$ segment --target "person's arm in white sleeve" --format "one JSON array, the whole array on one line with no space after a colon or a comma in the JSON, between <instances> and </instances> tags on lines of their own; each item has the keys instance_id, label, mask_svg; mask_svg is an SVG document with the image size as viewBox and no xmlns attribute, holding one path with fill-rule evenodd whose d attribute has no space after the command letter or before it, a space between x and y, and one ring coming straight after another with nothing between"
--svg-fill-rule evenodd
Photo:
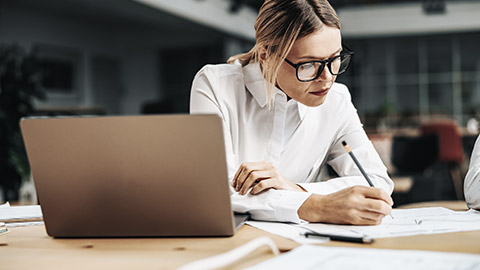
<instances>
[{"instance_id":1,"label":"person's arm in white sleeve","mask_svg":"<svg viewBox=\"0 0 480 270\"><path fill-rule=\"evenodd\" d=\"M345 120L336 140L330 149L327 162L337 173L340 177L325 182L300 184L307 191L318 194L327 194L338 191L347 187L359 185L369 187L368 183L355 163L342 144L342 141L346 141L350 147L376 188L381 189L390 195L393 190L393 182L388 175L387 170L382 161L365 132L355 109L351 103L349 105L349 111L344 118Z\"/></svg>"},{"instance_id":2,"label":"person's arm in white sleeve","mask_svg":"<svg viewBox=\"0 0 480 270\"><path fill-rule=\"evenodd\" d=\"M340 127L336 134L336 138L330 148L327 161L341 177L326 182L301 184L306 190L313 193L299 209L299 216L303 219L314 222L323 222L341 224L370 225L379 224L384 216L390 214L393 201L389 195L393 189L393 182L389 177L381 160L367 137L354 107L351 103L348 91L344 91L346 98L346 108L340 108L338 112L344 112ZM375 188L370 187L358 168L343 146L342 141L347 142L371 180L374 184Z\"/></svg>"},{"instance_id":3,"label":"person's arm in white sleeve","mask_svg":"<svg viewBox=\"0 0 480 270\"><path fill-rule=\"evenodd\" d=\"M291 222L300 223L297 211L304 202L311 194L306 192L298 192L278 190L269 190L257 195L252 195L248 193L245 195L241 195L232 188L230 188L231 192L232 207L235 212L244 213L249 213L253 219L259 220ZM204 68L198 72L193 82L192 86L190 102L190 114L215 114L222 117L229 179L230 184L239 165L236 161L233 149L229 125L230 118L221 106L221 103L213 88L222 86L217 85L214 75L210 74L208 68Z\"/></svg>"},{"instance_id":4,"label":"person's arm in white sleeve","mask_svg":"<svg viewBox=\"0 0 480 270\"><path fill-rule=\"evenodd\" d=\"M222 118L224 139L229 179L236 170L234 166L235 160L230 133L228 129L227 120L228 116L221 110L220 105L212 89L212 88L216 82L212 80L213 75L209 74L208 68L205 67L198 72L193 81L192 86L190 100L190 114L215 114Z\"/></svg>"},{"instance_id":5,"label":"person's arm in white sleeve","mask_svg":"<svg viewBox=\"0 0 480 270\"><path fill-rule=\"evenodd\" d=\"M465 199L467 204L469 208L480 210L480 135L476 141L472 154L470 162L469 169L466 175L464 183L464 189Z\"/></svg>"}]
</instances>

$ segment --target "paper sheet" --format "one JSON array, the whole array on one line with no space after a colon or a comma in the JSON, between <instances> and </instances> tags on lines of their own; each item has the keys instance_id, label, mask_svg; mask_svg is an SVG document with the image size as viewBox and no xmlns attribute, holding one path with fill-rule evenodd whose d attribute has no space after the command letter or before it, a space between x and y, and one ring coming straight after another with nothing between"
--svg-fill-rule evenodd
<instances>
[{"instance_id":1,"label":"paper sheet","mask_svg":"<svg viewBox=\"0 0 480 270\"><path fill-rule=\"evenodd\" d=\"M0 205L0 208L3 208L10 207L10 206L9 202L7 202L5 203Z\"/></svg>"},{"instance_id":2,"label":"paper sheet","mask_svg":"<svg viewBox=\"0 0 480 270\"><path fill-rule=\"evenodd\" d=\"M19 227L36 226L44 225L44 221L33 221L31 222L12 222L6 223L6 227L8 228Z\"/></svg>"},{"instance_id":3,"label":"paper sheet","mask_svg":"<svg viewBox=\"0 0 480 270\"><path fill-rule=\"evenodd\" d=\"M0 221L7 223L13 222L34 221L40 221L43 219L41 209L39 205L30 205L26 206L20 206L0 207Z\"/></svg>"},{"instance_id":4,"label":"paper sheet","mask_svg":"<svg viewBox=\"0 0 480 270\"><path fill-rule=\"evenodd\" d=\"M424 234L430 234L452 232L476 230L480 230L480 211L473 210L465 211L454 211L440 207L432 207L430 208L402 209L395 209L392 211L393 219L389 216L385 217L380 225L376 226L331 225L331 224L314 223L302 224L298 226L320 233L346 235L351 236L367 236L373 238L382 238L404 236Z\"/></svg>"},{"instance_id":5,"label":"paper sheet","mask_svg":"<svg viewBox=\"0 0 480 270\"><path fill-rule=\"evenodd\" d=\"M330 240L327 238L306 238L305 236L301 235L309 230L298 227L292 225L287 223L273 222L249 221L247 221L246 224L276 235L293 240L301 244L307 244L324 243Z\"/></svg>"},{"instance_id":6,"label":"paper sheet","mask_svg":"<svg viewBox=\"0 0 480 270\"><path fill-rule=\"evenodd\" d=\"M359 237L382 238L426 234L430 234L452 232L476 230L480 230L480 211L473 210L465 211L454 211L440 207L431 207L429 208L403 209L394 209L392 213L393 219L389 216L385 217L380 225L374 226L332 225L334 224L314 223L290 224L286 223L272 222L248 221L247 224L263 230L295 241L301 244L309 244L322 243L328 241L327 239L317 238L307 238L301 235L307 231L313 231L318 233Z\"/></svg>"},{"instance_id":7,"label":"paper sheet","mask_svg":"<svg viewBox=\"0 0 480 270\"><path fill-rule=\"evenodd\" d=\"M464 270L480 269L480 256L476 255L453 253L435 252L412 250L365 249L361 248L323 247L321 246L303 245L289 252L275 258L268 260L248 269L250 270L263 269L309 269L336 270L340 269L371 270L403 270L407 269L412 270L421 270L428 269L445 270L449 269Z\"/></svg>"}]
</instances>

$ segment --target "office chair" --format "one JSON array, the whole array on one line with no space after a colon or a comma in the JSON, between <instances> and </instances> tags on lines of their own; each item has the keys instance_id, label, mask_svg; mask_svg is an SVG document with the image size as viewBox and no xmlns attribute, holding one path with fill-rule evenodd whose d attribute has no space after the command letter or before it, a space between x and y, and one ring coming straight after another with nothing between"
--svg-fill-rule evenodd
<instances>
[{"instance_id":1,"label":"office chair","mask_svg":"<svg viewBox=\"0 0 480 270\"><path fill-rule=\"evenodd\" d=\"M421 173L428 167L434 164L437 159L439 150L438 143L438 136L435 134L429 134L417 137L407 136L396 136L393 138L392 149L392 163L396 169L396 174L416 174Z\"/></svg>"},{"instance_id":2,"label":"office chair","mask_svg":"<svg viewBox=\"0 0 480 270\"><path fill-rule=\"evenodd\" d=\"M395 169L391 179L408 179L412 184L410 189L402 193L394 193L392 196L396 206L407 203L423 201L436 200L438 196L439 191L437 191L438 187L430 169L436 162L439 150L438 136L435 134L429 134L418 136L394 136L392 143L392 151L391 162Z\"/></svg>"},{"instance_id":3,"label":"office chair","mask_svg":"<svg viewBox=\"0 0 480 270\"><path fill-rule=\"evenodd\" d=\"M461 169L462 162L464 161L464 152L462 142L462 136L460 130L456 121L449 119L441 119L437 120L433 120L425 123L420 126L421 134L437 134L439 141L439 151L437 161L438 166L436 167L439 169L447 170L455 191L456 199L463 200L463 179Z\"/></svg>"}]
</instances>

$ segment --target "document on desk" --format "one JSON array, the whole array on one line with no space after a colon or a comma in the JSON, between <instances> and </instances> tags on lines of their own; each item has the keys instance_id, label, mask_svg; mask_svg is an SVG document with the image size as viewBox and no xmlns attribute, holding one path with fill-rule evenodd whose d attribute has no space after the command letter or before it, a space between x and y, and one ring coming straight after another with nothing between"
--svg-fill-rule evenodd
<instances>
[{"instance_id":1,"label":"document on desk","mask_svg":"<svg viewBox=\"0 0 480 270\"><path fill-rule=\"evenodd\" d=\"M319 233L344 235L349 236L364 236L372 238L383 238L414 235L442 233L463 231L480 230L480 211L473 210L465 211L455 211L440 207L432 207L430 208L402 209L394 209L392 212L393 219L389 216L385 217L380 225L374 226L333 225L332 224L314 223L301 224L297 226Z\"/></svg>"},{"instance_id":2,"label":"document on desk","mask_svg":"<svg viewBox=\"0 0 480 270\"><path fill-rule=\"evenodd\" d=\"M302 235L310 230L308 230L288 223L274 222L248 221L247 221L246 224L276 235L293 240L301 244L311 244L324 243L330 240L327 238L308 238Z\"/></svg>"},{"instance_id":3,"label":"document on desk","mask_svg":"<svg viewBox=\"0 0 480 270\"><path fill-rule=\"evenodd\" d=\"M5 222L8 228L9 227L21 225L23 226L28 225L39 224L39 223L43 224L42 220L43 220L41 209L39 205L29 205L27 206L6 206L0 207L0 222Z\"/></svg>"},{"instance_id":4,"label":"document on desk","mask_svg":"<svg viewBox=\"0 0 480 270\"><path fill-rule=\"evenodd\" d=\"M9 202L7 202L5 203L0 205L0 208L3 208L10 207L10 206Z\"/></svg>"},{"instance_id":5,"label":"document on desk","mask_svg":"<svg viewBox=\"0 0 480 270\"><path fill-rule=\"evenodd\" d=\"M335 270L339 269L376 270L382 270L386 269L393 270L402 270L406 269L413 270L421 270L428 269L445 270L450 269L463 270L480 269L480 255L411 250L366 249L362 248L326 247L321 246L303 245L291 251L247 269L251 270L264 269L319 269L326 270L331 269Z\"/></svg>"},{"instance_id":6,"label":"document on desk","mask_svg":"<svg viewBox=\"0 0 480 270\"><path fill-rule=\"evenodd\" d=\"M320 223L308 223L294 224L271 222L250 221L246 223L263 230L295 241L302 244L310 244L319 243L327 241L326 239L307 238L302 235L307 231L340 236L382 238L441 233L476 230L480 230L480 211L473 210L465 211L454 211L440 207L432 207L430 208L402 209L394 209L392 213L393 219L389 216L385 217L380 225L374 226L339 225Z\"/></svg>"}]
</instances>

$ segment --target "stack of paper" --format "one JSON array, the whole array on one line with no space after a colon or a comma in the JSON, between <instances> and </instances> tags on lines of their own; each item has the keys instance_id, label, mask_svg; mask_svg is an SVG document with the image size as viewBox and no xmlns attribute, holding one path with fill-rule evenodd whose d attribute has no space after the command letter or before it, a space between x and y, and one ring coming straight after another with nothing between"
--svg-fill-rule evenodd
<instances>
[{"instance_id":1,"label":"stack of paper","mask_svg":"<svg viewBox=\"0 0 480 270\"><path fill-rule=\"evenodd\" d=\"M480 269L480 256L468 254L437 252L410 250L367 249L363 248L325 247L318 246L304 245L275 258L268 260L248 269L250 270L271 269L315 269L330 270L345 269L368 270L382 270L386 269L393 270L402 270L406 269L413 270L435 269L440 270L454 269L461 270Z\"/></svg>"},{"instance_id":2,"label":"stack of paper","mask_svg":"<svg viewBox=\"0 0 480 270\"><path fill-rule=\"evenodd\" d=\"M320 233L336 234L350 236L367 236L371 238L382 238L428 234L432 234L465 231L480 230L480 211L473 210L465 211L454 211L440 207L433 207L429 208L405 209L394 209L392 213L394 220L389 216L385 217L380 225L374 226L363 226L337 225L317 223L301 224L300 226L305 229Z\"/></svg>"},{"instance_id":3,"label":"stack of paper","mask_svg":"<svg viewBox=\"0 0 480 270\"><path fill-rule=\"evenodd\" d=\"M313 244L310 239L306 239L303 235L306 231L315 232L321 234L355 237L384 238L416 235L425 234L432 234L465 231L480 230L480 211L475 210L463 211L454 211L440 207L434 207L430 208L402 209L394 209L392 212L393 220L391 216L386 216L380 225L374 226L339 225L320 223L308 223L294 224L267 222L249 221L247 224L277 235L288 238L302 244Z\"/></svg>"},{"instance_id":4,"label":"stack of paper","mask_svg":"<svg viewBox=\"0 0 480 270\"><path fill-rule=\"evenodd\" d=\"M25 226L37 224L43 224L43 218L41 209L39 205L19 206L10 206L7 204L0 206L0 222L4 222L9 227L21 226Z\"/></svg>"},{"instance_id":5,"label":"stack of paper","mask_svg":"<svg viewBox=\"0 0 480 270\"><path fill-rule=\"evenodd\" d=\"M330 240L327 238L306 238L304 235L305 233L310 231L310 230L295 226L289 223L273 222L248 221L247 221L246 224L257 228L270 233L278 235L282 237L290 239L298 243L303 244L312 244L325 243Z\"/></svg>"}]
</instances>

